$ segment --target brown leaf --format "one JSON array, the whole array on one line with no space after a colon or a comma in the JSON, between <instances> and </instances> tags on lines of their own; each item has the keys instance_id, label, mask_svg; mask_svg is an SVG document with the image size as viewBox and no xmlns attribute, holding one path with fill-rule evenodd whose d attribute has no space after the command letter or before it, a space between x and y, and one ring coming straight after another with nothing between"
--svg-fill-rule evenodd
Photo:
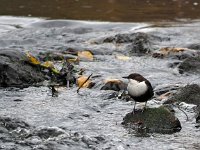
<instances>
[{"instance_id":1,"label":"brown leaf","mask_svg":"<svg viewBox=\"0 0 200 150\"><path fill-rule=\"evenodd\" d=\"M87 76L81 76L77 79L77 84L78 84L78 86L80 88L81 87L81 88L86 88L89 87L91 83L91 80L90 79L85 83L84 82L87 80L88 77ZM83 83L84 83L84 84ZM83 84L83 85L82 85ZM81 87L82 86L82 87Z\"/></svg>"}]
</instances>

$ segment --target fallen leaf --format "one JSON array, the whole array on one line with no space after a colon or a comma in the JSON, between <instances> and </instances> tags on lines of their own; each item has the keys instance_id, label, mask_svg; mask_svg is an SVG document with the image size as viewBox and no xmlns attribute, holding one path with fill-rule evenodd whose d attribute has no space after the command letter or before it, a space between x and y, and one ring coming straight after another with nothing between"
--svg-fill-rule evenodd
<instances>
[{"instance_id":1,"label":"fallen leaf","mask_svg":"<svg viewBox=\"0 0 200 150\"><path fill-rule=\"evenodd\" d=\"M27 51L26 55L28 58L30 63L36 65L42 64L39 62L41 61L36 60L38 59L36 58L28 52Z\"/></svg>"},{"instance_id":2,"label":"fallen leaf","mask_svg":"<svg viewBox=\"0 0 200 150\"><path fill-rule=\"evenodd\" d=\"M40 65L46 68L54 68L53 62L51 61L47 61L43 63Z\"/></svg>"},{"instance_id":3,"label":"fallen leaf","mask_svg":"<svg viewBox=\"0 0 200 150\"><path fill-rule=\"evenodd\" d=\"M91 80L90 79L86 83L84 83L87 79L88 78L87 76L81 76L77 80L78 87L81 87L81 88L86 88L90 86L91 83ZM84 83L84 84L83 84ZM83 84L83 85L82 84ZM81 87L82 86L82 87Z\"/></svg>"},{"instance_id":4,"label":"fallen leaf","mask_svg":"<svg viewBox=\"0 0 200 150\"><path fill-rule=\"evenodd\" d=\"M79 51L78 54L78 58L81 59L86 59L92 61L93 61L94 57L92 53L91 52L86 50L87 51Z\"/></svg>"},{"instance_id":5,"label":"fallen leaf","mask_svg":"<svg viewBox=\"0 0 200 150\"><path fill-rule=\"evenodd\" d=\"M76 58L72 58L66 60L70 63L79 64L80 61L78 57Z\"/></svg>"},{"instance_id":6,"label":"fallen leaf","mask_svg":"<svg viewBox=\"0 0 200 150\"><path fill-rule=\"evenodd\" d=\"M55 68L51 68L51 71L56 74L60 74L60 71Z\"/></svg>"},{"instance_id":7,"label":"fallen leaf","mask_svg":"<svg viewBox=\"0 0 200 150\"><path fill-rule=\"evenodd\" d=\"M130 57L122 55L117 55L116 57L118 60L127 61L131 59Z\"/></svg>"}]
</instances>

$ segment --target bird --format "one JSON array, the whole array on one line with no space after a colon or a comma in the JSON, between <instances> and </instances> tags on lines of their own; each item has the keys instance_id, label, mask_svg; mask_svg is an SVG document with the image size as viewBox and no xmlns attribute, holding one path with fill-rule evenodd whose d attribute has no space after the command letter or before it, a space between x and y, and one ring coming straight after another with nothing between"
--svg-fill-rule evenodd
<instances>
[{"instance_id":1,"label":"bird","mask_svg":"<svg viewBox=\"0 0 200 150\"><path fill-rule=\"evenodd\" d=\"M143 112L146 107L147 101L151 98L153 97L154 93L152 86L150 82L151 81L149 81L141 75L137 73L133 73L125 77L121 77L124 78L125 78L129 80L127 87L127 90L130 97L135 101L134 108L132 113L133 113L134 115L135 111L136 102L145 102L145 106L142 112Z\"/></svg>"}]
</instances>

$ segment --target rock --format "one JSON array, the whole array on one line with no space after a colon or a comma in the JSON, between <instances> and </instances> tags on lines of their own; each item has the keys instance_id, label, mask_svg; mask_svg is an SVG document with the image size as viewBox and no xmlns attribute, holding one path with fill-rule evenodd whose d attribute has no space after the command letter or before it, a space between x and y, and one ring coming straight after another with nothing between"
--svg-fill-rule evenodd
<instances>
[{"instance_id":1,"label":"rock","mask_svg":"<svg viewBox=\"0 0 200 150\"><path fill-rule=\"evenodd\" d=\"M32 135L37 136L43 139L47 139L52 137L56 137L62 134L65 134L65 131L57 127L38 127L40 128L36 128L33 132Z\"/></svg>"},{"instance_id":2,"label":"rock","mask_svg":"<svg viewBox=\"0 0 200 150\"><path fill-rule=\"evenodd\" d=\"M13 119L8 117L0 117L0 127L6 128L9 132L10 131L14 130L18 128L22 128L27 129L31 127L26 123L17 119Z\"/></svg>"},{"instance_id":3,"label":"rock","mask_svg":"<svg viewBox=\"0 0 200 150\"><path fill-rule=\"evenodd\" d=\"M181 85L177 84L165 84L163 85L158 85L158 86L154 88L154 93L159 96L168 92L175 91L177 91L180 87L181 89Z\"/></svg>"},{"instance_id":4,"label":"rock","mask_svg":"<svg viewBox=\"0 0 200 150\"><path fill-rule=\"evenodd\" d=\"M0 71L1 69L0 76L0 86L3 87L7 87L11 86L18 87L24 87L32 85L32 84L44 81L44 76L41 72L39 68L36 66L34 66L29 63L28 62L27 64L28 60L25 54L26 53L21 52L17 50L11 49L4 49L0 50Z\"/></svg>"},{"instance_id":5,"label":"rock","mask_svg":"<svg viewBox=\"0 0 200 150\"><path fill-rule=\"evenodd\" d=\"M200 56L197 57L189 58L185 60L180 64L178 68L179 68L179 72L182 73L186 72L191 73L193 73L200 74Z\"/></svg>"},{"instance_id":6,"label":"rock","mask_svg":"<svg viewBox=\"0 0 200 150\"><path fill-rule=\"evenodd\" d=\"M122 124L127 128L133 129L139 132L146 132L144 133L152 132L165 134L169 134L180 131L181 129L181 125L179 120L175 117L173 113L172 113L166 108L162 106L158 108L148 108L143 111L145 112L140 112L138 111L134 113L136 114L128 113L123 119L123 120Z\"/></svg>"},{"instance_id":7,"label":"rock","mask_svg":"<svg viewBox=\"0 0 200 150\"><path fill-rule=\"evenodd\" d=\"M110 81L106 81L105 85L102 87L101 86L101 90L112 90L117 91L124 90L127 86L127 84L126 84L120 80L108 80Z\"/></svg>"},{"instance_id":8,"label":"rock","mask_svg":"<svg viewBox=\"0 0 200 150\"><path fill-rule=\"evenodd\" d=\"M184 102L189 104L193 104L197 105L197 108L196 113L197 111L196 121L198 122L200 118L199 114L200 116L200 86L196 84L191 84L193 85L188 85L182 88L175 94L168 100L170 100L174 102Z\"/></svg>"},{"instance_id":9,"label":"rock","mask_svg":"<svg viewBox=\"0 0 200 150\"><path fill-rule=\"evenodd\" d=\"M176 94L175 94L169 99L172 99L177 102L185 102L189 104L194 104L198 106L200 105L200 86L196 84L190 84L192 85L187 85L179 90Z\"/></svg>"},{"instance_id":10,"label":"rock","mask_svg":"<svg viewBox=\"0 0 200 150\"><path fill-rule=\"evenodd\" d=\"M154 49L154 41L161 41L162 39L160 37L148 34L147 33L137 32L138 33L124 34L118 34L113 37L108 37L102 41L105 43L110 43L112 42L118 44L128 44L126 48L131 56L131 54L143 54L149 52Z\"/></svg>"},{"instance_id":11,"label":"rock","mask_svg":"<svg viewBox=\"0 0 200 150\"><path fill-rule=\"evenodd\" d=\"M72 54L68 54L63 52L41 52L38 54L38 58L43 61L61 61L65 59L66 60L71 59L75 59L78 57L76 56L77 54L76 55Z\"/></svg>"},{"instance_id":12,"label":"rock","mask_svg":"<svg viewBox=\"0 0 200 150\"><path fill-rule=\"evenodd\" d=\"M199 108L198 113L196 116L196 122L199 123L200 123L200 110Z\"/></svg>"},{"instance_id":13,"label":"rock","mask_svg":"<svg viewBox=\"0 0 200 150\"><path fill-rule=\"evenodd\" d=\"M200 44L198 43L194 43L192 44L191 44L187 46L189 49L200 50Z\"/></svg>"}]
</instances>

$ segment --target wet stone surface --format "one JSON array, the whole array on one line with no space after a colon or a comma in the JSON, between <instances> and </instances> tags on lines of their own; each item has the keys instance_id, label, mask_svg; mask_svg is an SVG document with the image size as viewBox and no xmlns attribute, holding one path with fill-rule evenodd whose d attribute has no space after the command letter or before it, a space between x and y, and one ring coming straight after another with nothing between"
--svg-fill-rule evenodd
<instances>
[{"instance_id":1,"label":"wet stone surface","mask_svg":"<svg viewBox=\"0 0 200 150\"><path fill-rule=\"evenodd\" d=\"M64 58L75 58L77 51L88 50L94 54L94 59L91 61L80 60L74 67L85 69L84 75L88 77L92 73L91 81L96 85L90 89L86 88L81 88L77 94L77 87L74 83L70 88L65 87L57 87L57 97L52 97L51 89L45 85L37 87L30 86L27 88L16 88L12 87L0 89L0 117L9 119L3 119L0 130L4 134L1 134L0 145L2 149L50 149L54 150L77 149L158 149L197 149L200 147L199 140L199 128L196 128L196 113L192 104L183 103L184 99L180 98L181 108L187 113L189 120L187 121L184 113L172 105L175 114L172 115L172 121L178 119L182 129L178 132L171 134L161 134L157 132L150 132L147 137L137 133L130 128L124 127L121 123L124 117L132 111L133 107L133 102L118 98L122 87L110 84L108 90L99 90L105 85L104 81L107 79L118 79L127 85L127 81L121 78L135 72L140 73L151 82L155 92L155 97L148 101L147 106L148 111L154 110L163 105L164 101L169 99L168 92L172 94L187 84L195 87L200 84L199 74L196 70L181 74L178 67L186 58L195 57L198 50L200 29L195 27L200 25L199 21L189 22L178 22L156 25L140 23L112 23L63 20L41 20L26 22L24 25L20 23L21 28L16 28L8 30L4 30L0 36L0 53L3 53L5 49L12 49L13 57L5 59L10 62L12 59L17 63L18 58L17 51L24 52L28 51L42 61L49 59L56 63ZM189 48L196 54L183 55L179 52L178 57L164 57L162 58L152 57L153 53L167 47L171 48ZM150 113L147 111L143 119L150 119ZM157 127L161 124L155 119L153 124ZM27 77L30 81L39 76L33 73L33 78ZM137 109L143 108L142 103L137 105ZM11 77L11 79L16 79L17 74ZM162 98L157 98L163 94L167 94ZM6 123L13 128L6 128ZM17 73L23 70L22 66ZM172 126L173 129L177 124ZM4 74L0 71L0 75Z\"/></svg>"},{"instance_id":2,"label":"wet stone surface","mask_svg":"<svg viewBox=\"0 0 200 150\"><path fill-rule=\"evenodd\" d=\"M134 114L132 113L128 113L123 119L123 120L122 124L129 128L131 128L136 130L139 132L143 132L143 134L150 132L155 132L163 134L168 134L180 131L181 130L181 126L180 122L168 109L163 107L158 107L160 108L150 108L146 109L142 112L141 110L137 110Z\"/></svg>"},{"instance_id":3,"label":"wet stone surface","mask_svg":"<svg viewBox=\"0 0 200 150\"><path fill-rule=\"evenodd\" d=\"M12 49L1 49L0 52L0 71L1 69L0 78L0 86L3 87L27 87L34 84L44 81L45 79L44 75L41 73L40 69L29 64L25 53L24 52Z\"/></svg>"},{"instance_id":4,"label":"wet stone surface","mask_svg":"<svg viewBox=\"0 0 200 150\"><path fill-rule=\"evenodd\" d=\"M185 60L178 66L179 70L179 72L184 73L193 73L200 74L200 56L197 57L189 58Z\"/></svg>"},{"instance_id":5,"label":"wet stone surface","mask_svg":"<svg viewBox=\"0 0 200 150\"><path fill-rule=\"evenodd\" d=\"M193 104L197 107L195 108L196 116L196 122L199 122L200 106L200 86L196 84L190 84L192 85L187 85L184 87L180 89L179 90L179 91L172 96L169 100L172 100L174 102L179 102L177 103L184 102L188 104Z\"/></svg>"}]
</instances>

